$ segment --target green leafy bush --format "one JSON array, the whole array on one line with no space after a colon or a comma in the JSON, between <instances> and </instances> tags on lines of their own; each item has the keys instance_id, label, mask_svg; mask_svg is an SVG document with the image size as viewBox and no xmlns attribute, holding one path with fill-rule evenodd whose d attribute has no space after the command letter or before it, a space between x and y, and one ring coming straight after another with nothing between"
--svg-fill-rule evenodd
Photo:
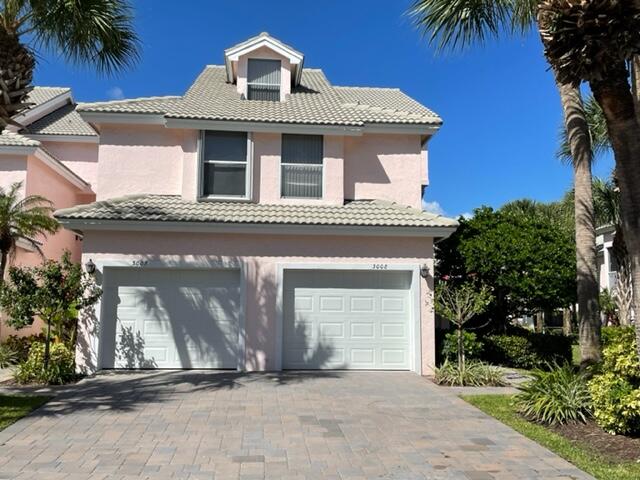
<instances>
[{"instance_id":1,"label":"green leafy bush","mask_svg":"<svg viewBox=\"0 0 640 480\"><path fill-rule=\"evenodd\" d=\"M608 372L594 377L589 383L589 388L593 404L593 414L596 421L608 433L629 435L640 433L640 388L616 374Z\"/></svg>"},{"instance_id":2,"label":"green leafy bush","mask_svg":"<svg viewBox=\"0 0 640 480\"><path fill-rule=\"evenodd\" d=\"M602 428L610 433L616 434L635 435L640 434L640 363L637 358L635 333L633 327L607 327L602 330L603 351L602 355L603 361L600 367L600 373L589 382L589 388L592 399L594 416L596 421Z\"/></svg>"},{"instance_id":3,"label":"green leafy bush","mask_svg":"<svg viewBox=\"0 0 640 480\"><path fill-rule=\"evenodd\" d=\"M436 369L435 378L435 382L440 385L459 386L505 386L506 383L502 369L479 361L468 361L462 369L458 364L450 361L445 361L441 367Z\"/></svg>"},{"instance_id":4,"label":"green leafy bush","mask_svg":"<svg viewBox=\"0 0 640 480\"><path fill-rule=\"evenodd\" d=\"M45 337L42 333L37 335L24 336L20 336L12 335L8 337L3 341L3 345L15 352L17 357L16 362L19 363L26 361L32 344L45 341Z\"/></svg>"},{"instance_id":5,"label":"green leafy bush","mask_svg":"<svg viewBox=\"0 0 640 480\"><path fill-rule=\"evenodd\" d=\"M0 368L6 368L17 363L18 358L17 353L8 346L4 344L0 344Z\"/></svg>"},{"instance_id":6,"label":"green leafy bush","mask_svg":"<svg viewBox=\"0 0 640 480\"><path fill-rule=\"evenodd\" d=\"M478 358L483 350L483 343L478 339L476 334L472 332L463 331L463 340L465 357L469 359ZM442 350L442 354L445 359L451 361L456 361L457 355L457 334L455 331L445 334Z\"/></svg>"},{"instance_id":7,"label":"green leafy bush","mask_svg":"<svg viewBox=\"0 0 640 480\"><path fill-rule=\"evenodd\" d=\"M19 365L14 375L15 380L19 383L24 384L30 383L51 384L62 384L70 382L76 377L75 370L74 354L65 345L60 343L52 344L51 346L49 363L47 368L44 367L45 344L41 343L34 343L31 348L27 360Z\"/></svg>"},{"instance_id":8,"label":"green leafy bush","mask_svg":"<svg viewBox=\"0 0 640 480\"><path fill-rule=\"evenodd\" d=\"M503 335L489 335L483 339L484 345L482 359L490 363L516 368L531 369L537 368L542 369L554 364L563 364L571 361L571 338L563 335L535 333L519 328L516 333Z\"/></svg>"},{"instance_id":9,"label":"green leafy bush","mask_svg":"<svg viewBox=\"0 0 640 480\"><path fill-rule=\"evenodd\" d=\"M522 392L516 398L516 404L520 413L530 420L551 425L562 424L579 421L585 422L591 414L591 403L589 390L585 374L577 370L568 363L561 366L556 365L550 366L548 371L537 369L531 373L532 379L521 386Z\"/></svg>"}]
</instances>

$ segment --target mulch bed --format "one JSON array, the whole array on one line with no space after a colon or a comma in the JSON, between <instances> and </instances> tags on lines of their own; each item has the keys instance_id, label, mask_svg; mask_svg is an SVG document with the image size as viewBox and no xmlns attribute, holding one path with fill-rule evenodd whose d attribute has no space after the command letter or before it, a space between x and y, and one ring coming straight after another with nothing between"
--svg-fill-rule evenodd
<instances>
[{"instance_id":1,"label":"mulch bed","mask_svg":"<svg viewBox=\"0 0 640 480\"><path fill-rule=\"evenodd\" d=\"M613 461L622 462L636 462L640 461L640 438L609 434L603 430L593 421L590 421L585 424L579 423L555 426L550 428L571 441L581 445L585 445L592 450L608 458Z\"/></svg>"}]
</instances>

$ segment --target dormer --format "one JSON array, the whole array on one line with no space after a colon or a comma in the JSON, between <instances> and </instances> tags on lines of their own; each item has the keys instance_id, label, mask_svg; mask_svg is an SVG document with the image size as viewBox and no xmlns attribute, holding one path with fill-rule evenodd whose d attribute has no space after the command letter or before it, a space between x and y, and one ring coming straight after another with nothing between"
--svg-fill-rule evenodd
<instances>
[{"instance_id":1,"label":"dormer","mask_svg":"<svg viewBox=\"0 0 640 480\"><path fill-rule=\"evenodd\" d=\"M299 84L303 68L304 56L299 52L264 32L231 48L225 50L225 63L228 82L236 84L238 93L248 100L285 101L292 88Z\"/></svg>"}]
</instances>

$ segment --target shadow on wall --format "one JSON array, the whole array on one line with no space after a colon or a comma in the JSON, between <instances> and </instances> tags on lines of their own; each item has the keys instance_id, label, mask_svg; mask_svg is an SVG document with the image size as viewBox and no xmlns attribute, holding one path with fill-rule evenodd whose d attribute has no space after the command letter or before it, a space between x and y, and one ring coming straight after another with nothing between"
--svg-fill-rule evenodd
<instances>
[{"instance_id":1,"label":"shadow on wall","mask_svg":"<svg viewBox=\"0 0 640 480\"><path fill-rule=\"evenodd\" d=\"M171 263L172 270L159 268L143 268L129 269L126 277L121 272L107 273L107 277L118 281L118 286L107 286L102 301L105 306L102 329L98 327L95 312L87 311L82 313L82 330L101 337L101 367L132 369L175 368L195 369L200 368L237 369L239 355L246 360L241 365L249 370L274 369L274 361L270 354L275 349L276 321L280 313L276 305L277 287L271 276L262 271L259 262L245 261L246 305L242 305L240 270L220 269L220 264L239 265L240 259L221 259L202 256L195 260L218 268L221 275L212 275L210 269L188 269L187 264ZM306 331L305 319L296 319L295 336L305 353L309 364L318 369L327 366L335 352L330 342ZM248 312L245 324L249 337L242 339L245 346L245 352L239 352L239 323L243 310ZM91 348L82 334L79 338L78 354L84 363L92 357ZM160 258L146 257L150 265L155 265ZM103 276L96 276L97 283L103 283ZM162 351L168 344L171 351Z\"/></svg>"}]
</instances>

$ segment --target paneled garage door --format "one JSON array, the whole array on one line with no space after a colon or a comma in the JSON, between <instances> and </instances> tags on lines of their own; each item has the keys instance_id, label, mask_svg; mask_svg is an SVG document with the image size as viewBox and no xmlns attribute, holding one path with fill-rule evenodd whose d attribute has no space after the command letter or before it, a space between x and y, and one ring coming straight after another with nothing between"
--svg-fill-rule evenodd
<instances>
[{"instance_id":1,"label":"paneled garage door","mask_svg":"<svg viewBox=\"0 0 640 480\"><path fill-rule=\"evenodd\" d=\"M398 271L361 271L287 270L284 275L283 360L283 369L358 369L401 370L410 369L411 273Z\"/></svg>"},{"instance_id":2,"label":"paneled garage door","mask_svg":"<svg viewBox=\"0 0 640 480\"><path fill-rule=\"evenodd\" d=\"M107 269L102 301L104 305L101 338L101 364L103 368L237 368L237 358L240 303L240 275L238 270L131 269L113 269Z\"/></svg>"}]
</instances>

